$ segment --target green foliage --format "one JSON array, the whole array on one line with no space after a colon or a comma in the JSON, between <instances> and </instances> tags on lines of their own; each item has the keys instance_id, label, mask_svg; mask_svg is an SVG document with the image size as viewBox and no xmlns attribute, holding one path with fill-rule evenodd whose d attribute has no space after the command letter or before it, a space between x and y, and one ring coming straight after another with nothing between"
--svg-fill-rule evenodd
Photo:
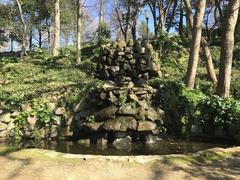
<instances>
[{"instance_id":1,"label":"green foliage","mask_svg":"<svg viewBox=\"0 0 240 180\"><path fill-rule=\"evenodd\" d=\"M88 43L82 45L81 53L83 61L87 60L95 62L98 57L99 57L100 51L100 46L96 46L92 44Z\"/></svg>"},{"instance_id":2,"label":"green foliage","mask_svg":"<svg viewBox=\"0 0 240 180\"><path fill-rule=\"evenodd\" d=\"M141 21L141 23L139 25L137 31L138 29L138 33L142 40L147 40L147 33L149 30L149 39L153 39L154 35L152 31L151 33L145 21Z\"/></svg>"},{"instance_id":3,"label":"green foliage","mask_svg":"<svg viewBox=\"0 0 240 180\"><path fill-rule=\"evenodd\" d=\"M87 74L88 76L93 77L94 77L94 75L96 71L96 63L92 62L94 61L89 60L85 60L84 62L83 60L79 66L79 69L83 72Z\"/></svg>"},{"instance_id":4,"label":"green foliage","mask_svg":"<svg viewBox=\"0 0 240 180\"><path fill-rule=\"evenodd\" d=\"M127 101L127 94L123 93L122 92L119 96L119 105L120 107L124 105Z\"/></svg>"},{"instance_id":5,"label":"green foliage","mask_svg":"<svg viewBox=\"0 0 240 180\"><path fill-rule=\"evenodd\" d=\"M238 121L240 124L240 104L238 101L231 99L224 99L217 96L211 96L203 99L199 105L199 111L201 112L199 118L205 127L206 126L213 126L214 128L219 127L220 127L226 130L228 126L234 122L234 121ZM213 129L210 130L213 131Z\"/></svg>"},{"instance_id":6,"label":"green foliage","mask_svg":"<svg viewBox=\"0 0 240 180\"><path fill-rule=\"evenodd\" d=\"M36 60L47 61L50 57L49 52L46 50L42 49L38 48L40 49L36 49L33 51L29 53L31 54L29 54L31 58L32 59Z\"/></svg>"},{"instance_id":7,"label":"green foliage","mask_svg":"<svg viewBox=\"0 0 240 180\"><path fill-rule=\"evenodd\" d=\"M0 56L0 67L4 65L4 64L11 63L17 63L20 59L16 56L14 54L10 56Z\"/></svg>"},{"instance_id":8,"label":"green foliage","mask_svg":"<svg viewBox=\"0 0 240 180\"><path fill-rule=\"evenodd\" d=\"M137 102L135 101L131 101L130 104L131 108L135 109L137 106Z\"/></svg>"},{"instance_id":9,"label":"green foliage","mask_svg":"<svg viewBox=\"0 0 240 180\"><path fill-rule=\"evenodd\" d=\"M1 70L0 79L5 80L7 83L0 87L0 101L5 102L5 104L11 106L15 105L20 104L25 101L30 101L28 100L44 97L55 92L56 93L61 94L65 92L74 88L76 92L77 91L81 91L81 89L91 83L92 78L86 76L86 74L79 70L79 68L72 66L60 66L62 67L55 66L51 66L43 64L35 64L31 62L21 62L17 63L9 63L3 64Z\"/></svg>"},{"instance_id":10,"label":"green foliage","mask_svg":"<svg viewBox=\"0 0 240 180\"><path fill-rule=\"evenodd\" d=\"M26 121L29 116L36 116L37 120L37 125L36 123L37 128L41 128L42 127L47 125L45 124L49 124L49 125L54 121L55 117L50 111L48 107L48 101L45 99L34 99L31 103L32 111L29 112L21 111L19 115L16 117L15 124L17 124L18 127L23 128L27 123Z\"/></svg>"},{"instance_id":11,"label":"green foliage","mask_svg":"<svg viewBox=\"0 0 240 180\"><path fill-rule=\"evenodd\" d=\"M11 6L9 5L0 3L0 28L1 26L0 33L0 48L6 41L7 43L8 39L6 35L5 34L4 28L8 28L8 27L10 24L10 19L9 17L11 13Z\"/></svg>"},{"instance_id":12,"label":"green foliage","mask_svg":"<svg viewBox=\"0 0 240 180\"><path fill-rule=\"evenodd\" d=\"M50 127L54 124L59 124L59 121L61 121L61 117L54 115L50 110L48 106L48 102L49 103L47 99L43 99L39 100L40 99L34 99L30 104L33 110L29 111L21 111L14 121L15 126L14 131L14 139L17 141L21 140L24 136L23 136L26 131L31 132L31 130L34 135L34 140L38 141L42 138L40 130L44 130L49 131ZM32 117L36 119L36 124L34 125L34 129L30 130L29 128L28 117Z\"/></svg>"},{"instance_id":13,"label":"green foliage","mask_svg":"<svg viewBox=\"0 0 240 180\"><path fill-rule=\"evenodd\" d=\"M59 56L62 58L65 58L69 60L69 63L74 63L74 62L76 58L76 47L74 46L68 46L64 48L61 48L59 52Z\"/></svg>"},{"instance_id":14,"label":"green foliage","mask_svg":"<svg viewBox=\"0 0 240 180\"><path fill-rule=\"evenodd\" d=\"M233 66L237 68L239 68L240 66L240 42L238 42L235 46L233 53ZM239 26L240 28L240 25Z\"/></svg>"},{"instance_id":15,"label":"green foliage","mask_svg":"<svg viewBox=\"0 0 240 180\"><path fill-rule=\"evenodd\" d=\"M180 36L174 35L170 35L166 33L162 33L160 36L158 41L157 44L156 48L159 49L161 49L161 54L164 58L165 55L172 54L170 53L174 51L179 52L184 52L184 48L183 43Z\"/></svg>"},{"instance_id":16,"label":"green foliage","mask_svg":"<svg viewBox=\"0 0 240 180\"><path fill-rule=\"evenodd\" d=\"M198 78L195 83L196 90L197 89L198 89L205 94L208 95L214 94L216 90L216 85L212 83L212 82L207 79L207 77L200 77L200 73L198 77ZM206 74L203 75L206 76Z\"/></svg>"},{"instance_id":17,"label":"green foliage","mask_svg":"<svg viewBox=\"0 0 240 180\"><path fill-rule=\"evenodd\" d=\"M237 100L240 100L240 75L239 70L238 68L234 68L232 69L231 80L231 87L230 89L231 93L230 93L233 98Z\"/></svg>"},{"instance_id":18,"label":"green foliage","mask_svg":"<svg viewBox=\"0 0 240 180\"><path fill-rule=\"evenodd\" d=\"M203 127L205 133L214 137L217 130L220 129L229 137L240 142L240 102L236 100L232 99L224 99L217 96L208 96L204 94L199 90L195 90L191 91L186 88L183 84L172 81L163 81L159 79L150 80L150 84L158 90L154 103L159 106L165 111L167 116L167 120L165 124L170 134L174 132L174 135L181 136L179 135L185 134L188 138L191 128L192 124Z\"/></svg>"},{"instance_id":19,"label":"green foliage","mask_svg":"<svg viewBox=\"0 0 240 180\"><path fill-rule=\"evenodd\" d=\"M211 49L211 53L213 61L215 66L218 67L219 62L220 58L220 54L221 48L217 46L212 46Z\"/></svg>"},{"instance_id":20,"label":"green foliage","mask_svg":"<svg viewBox=\"0 0 240 180\"><path fill-rule=\"evenodd\" d=\"M201 92L197 90L191 91L189 90L181 83L173 81L163 81L159 79L152 79L154 80L150 80L150 85L151 85L156 88L158 88L158 96L156 97L159 97L158 102L162 107L163 108L168 111L169 110L174 107L178 109L179 113L180 111L183 116L184 114L189 113L191 108L195 107L202 98L204 96Z\"/></svg>"},{"instance_id":21,"label":"green foliage","mask_svg":"<svg viewBox=\"0 0 240 180\"><path fill-rule=\"evenodd\" d=\"M240 82L239 78L237 79L233 79L233 81L231 85L231 94L236 100L240 100Z\"/></svg>"},{"instance_id":22,"label":"green foliage","mask_svg":"<svg viewBox=\"0 0 240 180\"><path fill-rule=\"evenodd\" d=\"M89 116L86 118L86 121L92 123L96 122L95 116L93 115Z\"/></svg>"},{"instance_id":23,"label":"green foliage","mask_svg":"<svg viewBox=\"0 0 240 180\"><path fill-rule=\"evenodd\" d=\"M186 129L190 127L195 118L195 116L196 108L199 102L204 96L201 92L197 90L191 91L186 88L183 84L175 81L163 81L159 79L152 79L154 80L150 80L150 84L158 90L154 103L159 106L166 112L167 116L167 123L172 124L174 124L174 127L169 127L169 125L167 124L169 133L174 133L172 134L180 136L183 132L182 132L183 128ZM188 132L184 132L187 135Z\"/></svg>"},{"instance_id":24,"label":"green foliage","mask_svg":"<svg viewBox=\"0 0 240 180\"><path fill-rule=\"evenodd\" d=\"M61 100L62 105L65 106L72 107L73 104L77 102L83 97L85 93L92 91L93 91L102 84L102 81L95 79L91 79L93 80L86 82L88 83L83 83L81 87L77 88L72 88L63 93Z\"/></svg>"},{"instance_id":25,"label":"green foliage","mask_svg":"<svg viewBox=\"0 0 240 180\"><path fill-rule=\"evenodd\" d=\"M37 125L39 127L43 127L47 125L45 124L49 124L49 126L54 119L55 119L53 114L50 111L48 105L48 101L44 99L38 100L40 99L35 99L37 100L33 100L32 105L33 111L30 113L36 114L37 120L38 118Z\"/></svg>"},{"instance_id":26,"label":"green foliage","mask_svg":"<svg viewBox=\"0 0 240 180\"><path fill-rule=\"evenodd\" d=\"M27 124L27 119L29 115L29 113L25 112L21 112L16 118L14 123L16 127L14 128L17 128L18 131L22 128L26 126Z\"/></svg>"},{"instance_id":27,"label":"green foliage","mask_svg":"<svg viewBox=\"0 0 240 180\"><path fill-rule=\"evenodd\" d=\"M185 48L183 47L182 42L180 37L175 35L162 34L157 43L155 43L154 48L155 50L160 52L160 57L161 71L163 75L163 77L167 80L171 80L182 81L185 75L187 67L188 61L188 54Z\"/></svg>"},{"instance_id":28,"label":"green foliage","mask_svg":"<svg viewBox=\"0 0 240 180\"><path fill-rule=\"evenodd\" d=\"M7 37L4 35L4 31L2 30L0 30L0 47L6 42L8 41Z\"/></svg>"},{"instance_id":29,"label":"green foliage","mask_svg":"<svg viewBox=\"0 0 240 180\"><path fill-rule=\"evenodd\" d=\"M100 45L108 43L111 37L111 32L109 28L110 27L108 27L106 22L101 22L97 30L97 44Z\"/></svg>"}]
</instances>

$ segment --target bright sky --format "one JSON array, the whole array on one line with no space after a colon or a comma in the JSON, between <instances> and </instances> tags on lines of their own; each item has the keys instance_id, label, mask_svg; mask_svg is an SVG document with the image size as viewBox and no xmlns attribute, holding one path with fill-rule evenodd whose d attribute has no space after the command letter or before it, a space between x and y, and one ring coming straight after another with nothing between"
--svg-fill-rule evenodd
<instances>
[{"instance_id":1,"label":"bright sky","mask_svg":"<svg viewBox=\"0 0 240 180\"><path fill-rule=\"evenodd\" d=\"M92 23L88 24L88 31L95 31L98 25L99 6L99 0L86 0L85 3L85 8L89 15ZM112 0L105 0L104 3L104 17L108 24L111 26L111 20L112 4L115 2ZM148 11L150 15L149 24L150 31L153 32L153 22L150 11L147 9L143 9L139 16L138 23L139 25L141 21L146 21L145 19L145 15L146 11ZM2 3L6 3L14 0L0 0L0 4ZM70 45L73 44L72 38L70 36ZM62 36L62 44L64 43L64 39ZM9 50L9 48L5 49L3 50ZM13 46L16 47L17 47L17 45ZM34 41L35 43L37 42L35 41ZM85 0L81 0L83 1ZM37 37L36 38L37 40Z\"/></svg>"}]
</instances>

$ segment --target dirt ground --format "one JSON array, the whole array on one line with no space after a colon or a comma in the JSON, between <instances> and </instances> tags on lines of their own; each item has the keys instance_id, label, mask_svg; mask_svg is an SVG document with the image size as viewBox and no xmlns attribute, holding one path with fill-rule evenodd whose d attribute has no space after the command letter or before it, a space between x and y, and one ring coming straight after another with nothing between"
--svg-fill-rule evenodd
<instances>
[{"instance_id":1,"label":"dirt ground","mask_svg":"<svg viewBox=\"0 0 240 180\"><path fill-rule=\"evenodd\" d=\"M33 180L37 179L46 180L51 180L55 179L60 180L89 180L93 179L100 180L117 179L153 180L157 179L162 180L173 180L212 179L221 179L225 180L236 179L240 179L240 147L225 149L218 148L200 152L192 155L147 156L102 156L80 155L75 155L59 153L53 151L33 149L27 149L21 150L0 146L0 179L4 179Z\"/></svg>"}]
</instances>

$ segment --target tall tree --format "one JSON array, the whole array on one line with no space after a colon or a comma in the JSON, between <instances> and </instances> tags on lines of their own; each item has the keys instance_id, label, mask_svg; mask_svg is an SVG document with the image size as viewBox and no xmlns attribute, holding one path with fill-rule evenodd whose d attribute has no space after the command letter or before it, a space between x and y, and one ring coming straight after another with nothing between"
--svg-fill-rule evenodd
<instances>
[{"instance_id":1,"label":"tall tree","mask_svg":"<svg viewBox=\"0 0 240 180\"><path fill-rule=\"evenodd\" d=\"M54 9L54 33L53 48L52 52L53 56L57 56L59 55L60 41L60 0L55 0Z\"/></svg>"},{"instance_id":2,"label":"tall tree","mask_svg":"<svg viewBox=\"0 0 240 180\"><path fill-rule=\"evenodd\" d=\"M206 39L202 36L201 39L201 45L203 49L204 59L205 57L206 63L206 67L208 74L208 75L213 83L217 83L217 77L214 68L211 53L211 49L210 51L209 45ZM190 28L193 32L193 20L192 9L191 5L190 0L184 0L184 4L186 9L188 23L190 27Z\"/></svg>"},{"instance_id":3,"label":"tall tree","mask_svg":"<svg viewBox=\"0 0 240 180\"><path fill-rule=\"evenodd\" d=\"M146 3L142 0L137 0L139 1L133 0L120 0L115 3L115 11L117 16L117 20L119 24L120 29L124 37L125 41L126 41L130 38L128 37L130 28L131 32L133 40L136 40L137 24L137 19L141 9L144 5Z\"/></svg>"},{"instance_id":4,"label":"tall tree","mask_svg":"<svg viewBox=\"0 0 240 180\"><path fill-rule=\"evenodd\" d=\"M190 54L187 72L186 79L186 84L189 89L193 89L194 88L195 80L199 58L200 45L202 33L202 23L204 15L206 3L206 0L198 0L197 5L196 12L194 18L193 28L192 41L191 45Z\"/></svg>"},{"instance_id":5,"label":"tall tree","mask_svg":"<svg viewBox=\"0 0 240 180\"><path fill-rule=\"evenodd\" d=\"M103 0L99 0L100 5L99 14L99 27L100 25L100 24L103 20Z\"/></svg>"},{"instance_id":6,"label":"tall tree","mask_svg":"<svg viewBox=\"0 0 240 180\"><path fill-rule=\"evenodd\" d=\"M167 26L166 31L169 32L172 26L174 19L178 6L178 2L179 1L175 0L174 3L172 10L170 14L169 21ZM180 6L182 3L183 2L180 2Z\"/></svg>"},{"instance_id":7,"label":"tall tree","mask_svg":"<svg viewBox=\"0 0 240 180\"><path fill-rule=\"evenodd\" d=\"M150 31L148 26L147 25L145 21L141 21L141 22L138 26L138 33L141 38L141 39L146 40L147 40L148 33L149 33L149 37L151 38L155 36L154 35L152 32L148 32Z\"/></svg>"},{"instance_id":8,"label":"tall tree","mask_svg":"<svg viewBox=\"0 0 240 180\"><path fill-rule=\"evenodd\" d=\"M181 0L180 5L179 19L178 28L178 32L181 37L183 36L183 23L184 11L183 4L183 0Z\"/></svg>"},{"instance_id":9,"label":"tall tree","mask_svg":"<svg viewBox=\"0 0 240 180\"><path fill-rule=\"evenodd\" d=\"M77 52L76 63L79 64L80 64L81 60L81 25L82 21L81 23L82 9L82 5L81 0L78 0L78 11L77 15L78 13L77 20L77 41L76 45L77 47Z\"/></svg>"},{"instance_id":10,"label":"tall tree","mask_svg":"<svg viewBox=\"0 0 240 180\"><path fill-rule=\"evenodd\" d=\"M22 28L22 45L21 52L21 56L27 55L26 46L26 40L27 24L25 22L22 9L22 6L19 0L16 0L17 5L21 21L23 27Z\"/></svg>"},{"instance_id":11,"label":"tall tree","mask_svg":"<svg viewBox=\"0 0 240 180\"><path fill-rule=\"evenodd\" d=\"M10 16L11 12L11 6L8 4L1 4L0 2L0 49L2 45L3 47L4 45L8 40L6 33L7 32L9 28L11 28L12 21ZM11 36L10 37L12 40Z\"/></svg>"},{"instance_id":12,"label":"tall tree","mask_svg":"<svg viewBox=\"0 0 240 180\"><path fill-rule=\"evenodd\" d=\"M165 25L168 13L171 6L176 0L175 1L171 0L157 0L159 1L153 0L147 0L147 2L151 11L153 18L154 25L154 29L155 37L158 37L163 31L163 29Z\"/></svg>"},{"instance_id":13,"label":"tall tree","mask_svg":"<svg viewBox=\"0 0 240 180\"><path fill-rule=\"evenodd\" d=\"M230 93L231 76L232 64L233 53L234 43L234 34L239 12L240 4L240 0L230 0L229 3L224 23L222 27L222 37L221 52L220 61L219 74L217 88L217 94L221 97L225 97L225 98L229 97Z\"/></svg>"}]
</instances>

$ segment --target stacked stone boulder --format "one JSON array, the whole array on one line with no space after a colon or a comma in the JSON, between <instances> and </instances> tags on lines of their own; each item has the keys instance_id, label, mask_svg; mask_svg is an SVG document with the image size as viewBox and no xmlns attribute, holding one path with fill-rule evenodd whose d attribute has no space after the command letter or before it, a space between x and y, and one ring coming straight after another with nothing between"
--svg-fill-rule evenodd
<instances>
[{"instance_id":1,"label":"stacked stone boulder","mask_svg":"<svg viewBox=\"0 0 240 180\"><path fill-rule=\"evenodd\" d=\"M65 108L63 107L57 107L57 102L54 103L49 101L48 106L49 104L49 112L53 115L55 115L55 119L47 126L44 126L40 129L36 127L36 123L40 120L32 113L33 111L32 107L30 103L24 103L18 108L14 109L10 109L6 106L5 106L3 102L0 103L0 142L3 141L9 140L10 141L16 138L32 139L37 138L52 140L53 139L58 139L65 135L66 134L60 132L61 129L66 129L62 125L64 121L65 117ZM19 128L17 124L18 116L19 118L24 111L28 116L26 120L26 124L23 128ZM38 132L37 137L36 136L36 132ZM20 137L15 137L18 136Z\"/></svg>"},{"instance_id":2,"label":"stacked stone boulder","mask_svg":"<svg viewBox=\"0 0 240 180\"><path fill-rule=\"evenodd\" d=\"M121 138L131 137L133 142L136 141L144 141L148 138L145 136L157 136L161 134L160 129L163 123L164 113L161 109L157 108L152 105L152 99L157 91L150 86L140 87L121 87L108 84L104 84L101 88L90 93L82 99L80 103L75 106L74 111L75 111L73 125L74 136L78 139L86 139L90 138L93 143L97 143L99 139L105 138L109 143L113 143Z\"/></svg>"},{"instance_id":3,"label":"stacked stone boulder","mask_svg":"<svg viewBox=\"0 0 240 180\"><path fill-rule=\"evenodd\" d=\"M4 112L1 108L0 111L0 139L5 139L9 134L15 127L14 122L15 118L14 120L15 114L13 113L4 113Z\"/></svg>"},{"instance_id":4,"label":"stacked stone boulder","mask_svg":"<svg viewBox=\"0 0 240 180\"><path fill-rule=\"evenodd\" d=\"M130 41L126 43L125 41L120 40L118 42L102 46L102 50L98 61L97 70L98 77L103 80L107 80L111 84L104 84L102 88L100 88L84 97L79 104L78 103L74 109L73 128L73 134L76 139L91 139L92 142L96 143L102 139L106 139L108 143L119 144L119 142L129 142L129 138L132 141L144 141L149 138L146 136L159 136L163 122L164 112L160 109L153 106L153 98L156 92L156 90L146 84L151 77L157 77L161 75L158 55L150 44ZM121 140L118 138L124 138Z\"/></svg>"},{"instance_id":5,"label":"stacked stone boulder","mask_svg":"<svg viewBox=\"0 0 240 180\"><path fill-rule=\"evenodd\" d=\"M130 40L127 44L123 41L119 41L119 42L111 44L104 45L102 48L101 55L100 55L97 68L98 72L99 78L103 80L110 80L115 82L119 86L127 86L131 85L140 86L144 85L150 79L148 78L159 76L161 75L158 55L153 49L152 45L145 43L141 44L141 43L137 41L134 43Z\"/></svg>"}]
</instances>

